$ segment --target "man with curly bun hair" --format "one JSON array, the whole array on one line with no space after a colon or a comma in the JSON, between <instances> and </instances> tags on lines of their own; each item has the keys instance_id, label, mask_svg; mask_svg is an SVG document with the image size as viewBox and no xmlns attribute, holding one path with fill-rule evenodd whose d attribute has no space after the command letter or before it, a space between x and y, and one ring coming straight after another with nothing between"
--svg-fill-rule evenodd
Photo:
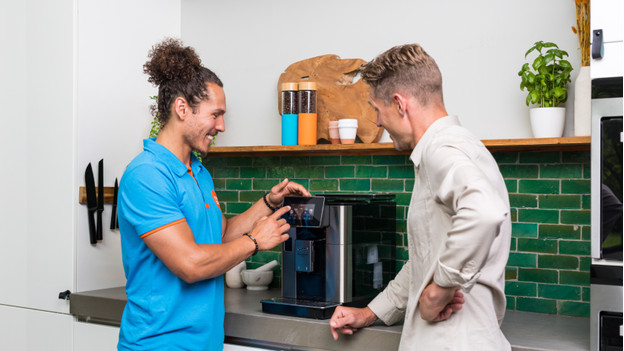
<instances>
[{"instance_id":1,"label":"man with curly bun hair","mask_svg":"<svg viewBox=\"0 0 624 351\"><path fill-rule=\"evenodd\" d=\"M162 127L157 138L144 140L144 151L129 164L121 180L118 199L119 221L124 269L127 280L126 291L128 300L123 314L118 345L118 350L222 350L224 340L224 273L260 250L269 250L288 239L289 225L280 216L290 210L288 206L280 208L285 195L311 195L304 187L286 179L274 187L242 214L226 219L221 210L211 175L194 154L195 150L206 156L214 136L225 130L224 117L226 106L223 84L213 72L203 66L193 48L183 46L179 40L168 39L153 47L149 55L150 59L144 66L150 82L158 86L158 115Z\"/></svg>"},{"instance_id":2,"label":"man with curly bun hair","mask_svg":"<svg viewBox=\"0 0 624 351\"><path fill-rule=\"evenodd\" d=\"M415 180L407 221L409 258L395 278L366 308L338 307L329 322L332 335L337 340L339 333L353 334L356 330L370 325L379 319L388 325L404 320L399 350L511 350L510 345L500 330L505 310L504 276L511 238L510 211L506 187L495 160L479 139L460 125L457 117L448 115L443 102L441 73L435 61L417 44L392 47L362 68L361 76L370 86L370 103L377 112L377 124L388 131L397 150L413 150L410 157L414 164Z\"/></svg>"}]
</instances>

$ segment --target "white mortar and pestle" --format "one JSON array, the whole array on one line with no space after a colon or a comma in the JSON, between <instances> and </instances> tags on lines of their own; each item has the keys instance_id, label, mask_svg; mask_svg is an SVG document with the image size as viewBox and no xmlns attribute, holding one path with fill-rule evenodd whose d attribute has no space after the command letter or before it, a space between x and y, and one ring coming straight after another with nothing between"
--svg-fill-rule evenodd
<instances>
[{"instance_id":1,"label":"white mortar and pestle","mask_svg":"<svg viewBox=\"0 0 624 351\"><path fill-rule=\"evenodd\" d=\"M246 264L245 260L226 273L226 283L229 288L241 288L246 285L248 290L267 290L269 285L272 281L273 277L273 273L272 269L278 265L278 261L274 260L254 270L245 270Z\"/></svg>"}]
</instances>

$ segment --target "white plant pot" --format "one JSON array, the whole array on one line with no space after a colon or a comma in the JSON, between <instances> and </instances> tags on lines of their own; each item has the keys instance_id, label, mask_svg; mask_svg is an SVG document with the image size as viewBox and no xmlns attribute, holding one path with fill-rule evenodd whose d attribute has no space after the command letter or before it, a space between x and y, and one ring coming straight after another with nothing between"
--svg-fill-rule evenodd
<instances>
[{"instance_id":1,"label":"white plant pot","mask_svg":"<svg viewBox=\"0 0 624 351\"><path fill-rule=\"evenodd\" d=\"M562 137L565 123L565 107L544 107L542 108L534 108L530 109L530 119L532 132L535 138L553 138Z\"/></svg>"}]
</instances>

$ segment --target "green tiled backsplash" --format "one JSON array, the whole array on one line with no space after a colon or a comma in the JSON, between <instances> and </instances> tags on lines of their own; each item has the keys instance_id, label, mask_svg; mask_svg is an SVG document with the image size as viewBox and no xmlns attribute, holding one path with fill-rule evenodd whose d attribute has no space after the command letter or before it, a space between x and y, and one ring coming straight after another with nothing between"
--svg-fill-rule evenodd
<instances>
[{"instance_id":1,"label":"green tiled backsplash","mask_svg":"<svg viewBox=\"0 0 624 351\"><path fill-rule=\"evenodd\" d=\"M515 152L494 154L505 180L509 192L512 220L512 232L511 251L506 270L507 309L513 310L588 317L590 308L589 284L590 252L590 152L568 152ZM228 218L242 212L285 177L302 184L313 193L336 192L390 192L396 194L397 212L397 271L408 258L406 227L406 216L413 186L414 169L408 155L376 156L358 156L206 157L203 162L213 176L221 207ZM248 260L248 267L254 268L272 260L281 261L281 246L270 251L261 252ZM279 272L272 283L273 287L280 287Z\"/></svg>"}]
</instances>

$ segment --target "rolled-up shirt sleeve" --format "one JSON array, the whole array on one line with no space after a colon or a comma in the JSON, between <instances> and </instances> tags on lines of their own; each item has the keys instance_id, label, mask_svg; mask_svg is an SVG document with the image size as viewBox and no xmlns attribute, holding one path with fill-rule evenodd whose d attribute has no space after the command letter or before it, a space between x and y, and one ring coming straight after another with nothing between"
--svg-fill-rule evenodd
<instances>
[{"instance_id":1,"label":"rolled-up shirt sleeve","mask_svg":"<svg viewBox=\"0 0 624 351\"><path fill-rule=\"evenodd\" d=\"M445 234L448 236L434 271L434 281L439 285L444 287L461 286L467 293L474 286L486 261L493 241L500 232L501 226L509 214L507 202L489 181L486 175L466 153L459 149L451 146L442 146L435 151L433 157L436 161L429 164L429 180L432 185L431 189L438 189L434 196L436 201L442 203L451 213L452 228Z\"/></svg>"}]
</instances>

